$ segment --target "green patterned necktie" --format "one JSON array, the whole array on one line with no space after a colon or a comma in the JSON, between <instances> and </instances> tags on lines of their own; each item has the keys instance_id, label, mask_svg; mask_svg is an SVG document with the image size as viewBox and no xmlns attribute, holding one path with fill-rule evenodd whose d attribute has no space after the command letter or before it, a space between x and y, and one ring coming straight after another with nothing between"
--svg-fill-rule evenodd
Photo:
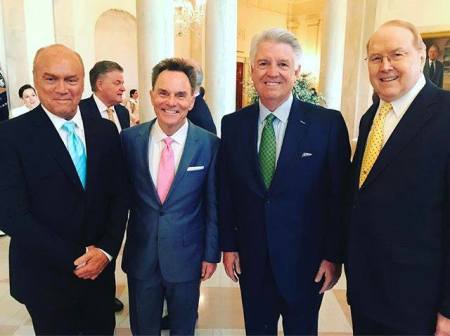
<instances>
[{"instance_id":1,"label":"green patterned necktie","mask_svg":"<svg viewBox=\"0 0 450 336\"><path fill-rule=\"evenodd\" d=\"M276 162L276 139L274 130L273 126L273 122L276 117L271 113L265 117L265 122L264 127L262 132L260 145L259 152L259 160L260 170L266 189L269 189L275 170Z\"/></svg>"}]
</instances>

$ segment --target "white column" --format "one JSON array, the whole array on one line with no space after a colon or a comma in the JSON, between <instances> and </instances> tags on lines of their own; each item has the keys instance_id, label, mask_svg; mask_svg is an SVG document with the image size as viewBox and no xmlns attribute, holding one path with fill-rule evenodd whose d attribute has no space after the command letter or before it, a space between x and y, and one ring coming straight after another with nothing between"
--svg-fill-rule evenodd
<instances>
[{"instance_id":1,"label":"white column","mask_svg":"<svg viewBox=\"0 0 450 336\"><path fill-rule=\"evenodd\" d=\"M154 112L150 100L149 92L151 89L151 74L153 66L163 59L174 55L174 17L173 2L168 0L136 0L137 24L138 54L138 73L140 100L140 118L141 122L148 121L154 117Z\"/></svg>"},{"instance_id":2,"label":"white column","mask_svg":"<svg viewBox=\"0 0 450 336\"><path fill-rule=\"evenodd\" d=\"M328 107L334 109L341 110L341 99L343 75L345 38L346 28L347 0L325 0L324 23L322 38L320 75L319 80L319 90L324 96Z\"/></svg>"},{"instance_id":3,"label":"white column","mask_svg":"<svg viewBox=\"0 0 450 336\"><path fill-rule=\"evenodd\" d=\"M24 8L27 48L27 52L29 69L32 69L33 62L36 51L41 48L55 43L54 21L53 0L42 0L38 1L32 0L24 0ZM30 85L32 81L32 76L30 72Z\"/></svg>"},{"instance_id":4,"label":"white column","mask_svg":"<svg viewBox=\"0 0 450 336\"><path fill-rule=\"evenodd\" d=\"M237 18L237 0L208 0L206 7L206 43L205 50L206 98L215 122L219 129L222 116L235 111L236 70Z\"/></svg>"}]
</instances>

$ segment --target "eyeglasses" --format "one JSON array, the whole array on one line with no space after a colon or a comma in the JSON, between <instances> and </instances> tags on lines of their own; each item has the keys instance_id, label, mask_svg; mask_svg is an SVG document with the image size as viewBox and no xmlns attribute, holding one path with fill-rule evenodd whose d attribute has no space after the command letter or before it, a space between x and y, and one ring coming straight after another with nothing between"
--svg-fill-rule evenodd
<instances>
[{"instance_id":1,"label":"eyeglasses","mask_svg":"<svg viewBox=\"0 0 450 336\"><path fill-rule=\"evenodd\" d=\"M396 64L400 63L405 59L408 54L408 52L404 51L396 51L390 53L386 55L374 54L367 57L364 59L371 65L380 65L383 61L384 58L388 58L386 59L392 64Z\"/></svg>"}]
</instances>

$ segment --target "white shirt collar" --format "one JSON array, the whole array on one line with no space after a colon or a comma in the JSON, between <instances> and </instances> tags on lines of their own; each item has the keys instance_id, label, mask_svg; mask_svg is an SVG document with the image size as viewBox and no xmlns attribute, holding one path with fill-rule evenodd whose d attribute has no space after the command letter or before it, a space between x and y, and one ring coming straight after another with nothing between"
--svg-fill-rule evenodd
<instances>
[{"instance_id":1,"label":"white shirt collar","mask_svg":"<svg viewBox=\"0 0 450 336\"><path fill-rule=\"evenodd\" d=\"M260 99L259 102L259 117L260 122L263 122L269 113L272 113L276 118L284 123L287 123L293 100L293 96L294 95L290 94L287 100L284 102L277 108L272 112L264 106Z\"/></svg>"},{"instance_id":2,"label":"white shirt collar","mask_svg":"<svg viewBox=\"0 0 450 336\"><path fill-rule=\"evenodd\" d=\"M170 136L174 141L175 142L179 144L183 144L186 140L188 129L188 123L187 119L186 119L184 124L172 135ZM156 118L152 131L152 137L153 135L155 141L158 142L162 141L169 136L165 134L161 128L159 124L157 119Z\"/></svg>"},{"instance_id":3,"label":"white shirt collar","mask_svg":"<svg viewBox=\"0 0 450 336\"><path fill-rule=\"evenodd\" d=\"M418 94L426 84L425 76L422 73L419 78L413 87L401 97L391 102L393 109L393 111L397 118L399 118L404 114ZM384 101L380 100L380 107Z\"/></svg>"},{"instance_id":4,"label":"white shirt collar","mask_svg":"<svg viewBox=\"0 0 450 336\"><path fill-rule=\"evenodd\" d=\"M58 130L68 121L73 121L80 130L84 131L84 127L79 107L77 107L77 110L74 116L71 120L67 120L56 115L52 113L48 110L42 105L41 105L47 115L50 119L56 129Z\"/></svg>"},{"instance_id":5,"label":"white shirt collar","mask_svg":"<svg viewBox=\"0 0 450 336\"><path fill-rule=\"evenodd\" d=\"M101 99L96 96L94 92L93 97L95 102L100 112L106 111L108 108L101 100ZM114 106L109 107L112 108L114 111Z\"/></svg>"}]
</instances>

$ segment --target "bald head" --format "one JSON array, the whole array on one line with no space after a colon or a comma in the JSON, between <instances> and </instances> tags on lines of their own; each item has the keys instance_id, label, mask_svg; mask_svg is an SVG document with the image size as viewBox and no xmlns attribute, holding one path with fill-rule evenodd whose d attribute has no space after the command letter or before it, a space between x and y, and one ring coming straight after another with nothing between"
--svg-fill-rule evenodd
<instances>
[{"instance_id":1,"label":"bald head","mask_svg":"<svg viewBox=\"0 0 450 336\"><path fill-rule=\"evenodd\" d=\"M49 111L58 116L67 120L72 119L76 112L84 87L84 69L82 60L79 54L64 45L59 44L55 44L39 49L36 53L33 64L33 74L35 87L42 105Z\"/></svg>"}]
</instances>

